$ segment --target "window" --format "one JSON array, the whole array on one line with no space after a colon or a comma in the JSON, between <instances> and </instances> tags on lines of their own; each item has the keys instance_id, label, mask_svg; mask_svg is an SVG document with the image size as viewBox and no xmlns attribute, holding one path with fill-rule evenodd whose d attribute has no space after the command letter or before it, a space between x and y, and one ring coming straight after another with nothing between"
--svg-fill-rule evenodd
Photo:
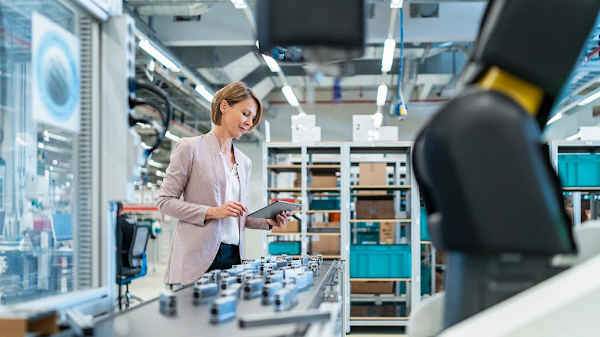
<instances>
[{"instance_id":1,"label":"window","mask_svg":"<svg viewBox=\"0 0 600 337\"><path fill-rule=\"evenodd\" d=\"M81 97L81 58L78 53L84 54L78 34L81 15L67 4L54 0L0 0L0 298L1 304L11 304L72 291L74 287L74 228L80 225L78 210L89 205L89 200L80 200L73 187L86 184L87 177L81 177L81 167L89 166L89 158L79 154L78 140L83 130L74 130L72 125L79 125ZM54 108L66 113L52 123L45 119L44 114ZM55 31L49 27L64 28L65 35L39 35ZM56 44L44 42L50 39Z\"/></svg>"}]
</instances>

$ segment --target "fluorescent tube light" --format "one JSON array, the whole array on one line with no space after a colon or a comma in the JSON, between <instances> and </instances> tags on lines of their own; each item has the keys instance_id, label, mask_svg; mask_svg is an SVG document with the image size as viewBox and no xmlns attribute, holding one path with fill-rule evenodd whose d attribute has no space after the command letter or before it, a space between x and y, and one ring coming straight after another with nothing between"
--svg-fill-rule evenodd
<instances>
[{"instance_id":1,"label":"fluorescent tube light","mask_svg":"<svg viewBox=\"0 0 600 337\"><path fill-rule=\"evenodd\" d=\"M195 90L207 100L211 103L214 98L214 95L209 92L203 85L197 85L195 88Z\"/></svg>"},{"instance_id":2,"label":"fluorescent tube light","mask_svg":"<svg viewBox=\"0 0 600 337\"><path fill-rule=\"evenodd\" d=\"M177 142L182 138L174 134L169 131L167 131L165 135L165 137L173 141Z\"/></svg>"},{"instance_id":3,"label":"fluorescent tube light","mask_svg":"<svg viewBox=\"0 0 600 337\"><path fill-rule=\"evenodd\" d=\"M155 167L160 168L165 168L165 164L160 163L155 161L151 159L149 161L148 159L148 164Z\"/></svg>"},{"instance_id":4,"label":"fluorescent tube light","mask_svg":"<svg viewBox=\"0 0 600 337\"><path fill-rule=\"evenodd\" d=\"M386 39L384 43L382 62L382 69L381 67L382 72L387 72L391 71L395 49L396 43L394 39Z\"/></svg>"},{"instance_id":5,"label":"fluorescent tube light","mask_svg":"<svg viewBox=\"0 0 600 337\"><path fill-rule=\"evenodd\" d=\"M391 0L390 8L402 8L403 6L403 0Z\"/></svg>"},{"instance_id":6,"label":"fluorescent tube light","mask_svg":"<svg viewBox=\"0 0 600 337\"><path fill-rule=\"evenodd\" d=\"M262 54L262 56L267 64L267 65L272 72L277 72L281 71L281 69L278 64L276 60L269 56Z\"/></svg>"},{"instance_id":7,"label":"fluorescent tube light","mask_svg":"<svg viewBox=\"0 0 600 337\"><path fill-rule=\"evenodd\" d=\"M564 138L568 141L570 141L575 140L581 138L581 131L576 134L571 136L570 136L566 138Z\"/></svg>"},{"instance_id":8,"label":"fluorescent tube light","mask_svg":"<svg viewBox=\"0 0 600 337\"><path fill-rule=\"evenodd\" d=\"M247 4L246 4L245 0L231 0L231 1L234 5L236 9L242 9L247 8Z\"/></svg>"},{"instance_id":9,"label":"fluorescent tube light","mask_svg":"<svg viewBox=\"0 0 600 337\"><path fill-rule=\"evenodd\" d=\"M547 125L549 125L559 120L563 117L562 113L558 112L560 113L558 113L550 119L547 123Z\"/></svg>"},{"instance_id":10,"label":"fluorescent tube light","mask_svg":"<svg viewBox=\"0 0 600 337\"><path fill-rule=\"evenodd\" d=\"M384 84L383 84L378 87L377 96L377 106L384 106L387 99L387 93L388 89L386 85Z\"/></svg>"},{"instance_id":11,"label":"fluorescent tube light","mask_svg":"<svg viewBox=\"0 0 600 337\"><path fill-rule=\"evenodd\" d=\"M180 72L180 69L169 59L160 52L153 46L152 46L148 40L141 40L138 45L151 56L170 70L174 72Z\"/></svg>"},{"instance_id":12,"label":"fluorescent tube light","mask_svg":"<svg viewBox=\"0 0 600 337\"><path fill-rule=\"evenodd\" d=\"M588 104L600 98L600 91L598 91L584 99L577 105L582 106L583 106Z\"/></svg>"},{"instance_id":13,"label":"fluorescent tube light","mask_svg":"<svg viewBox=\"0 0 600 337\"><path fill-rule=\"evenodd\" d=\"M383 116L381 112L379 111L374 114L374 126L377 128L381 127L382 123Z\"/></svg>"},{"instance_id":14,"label":"fluorescent tube light","mask_svg":"<svg viewBox=\"0 0 600 337\"><path fill-rule=\"evenodd\" d=\"M291 106L298 107L299 105L299 103L291 87L289 86L284 86L282 89L282 91L287 100Z\"/></svg>"}]
</instances>

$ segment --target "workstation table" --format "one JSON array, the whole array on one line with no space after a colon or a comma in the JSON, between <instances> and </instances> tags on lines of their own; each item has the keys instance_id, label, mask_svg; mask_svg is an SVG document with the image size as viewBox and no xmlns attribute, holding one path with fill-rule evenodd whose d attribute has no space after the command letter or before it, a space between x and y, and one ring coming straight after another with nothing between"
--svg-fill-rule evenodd
<instances>
[{"instance_id":1,"label":"workstation table","mask_svg":"<svg viewBox=\"0 0 600 337\"><path fill-rule=\"evenodd\" d=\"M272 314L274 318L283 313L274 312L274 306L261 305L261 297L250 300L239 299L237 310L237 317L229 321L218 324L209 323L210 313L210 305L194 305L192 301L193 287L190 286L176 291L177 303L177 315L172 317L162 315L159 311L159 299L155 299L140 305L122 313L118 313L94 323L95 336L118 337L166 336L222 336L226 337L275 336L287 336L294 335L306 325L301 323L272 326L263 326L255 328L241 328L238 321L241 317L258 314L267 315ZM298 294L298 304L286 313L303 313L310 309L318 308L323 300L323 293L326 285L337 281L336 274L340 261L324 262L319 276L314 278L314 285L307 290Z\"/></svg>"}]
</instances>

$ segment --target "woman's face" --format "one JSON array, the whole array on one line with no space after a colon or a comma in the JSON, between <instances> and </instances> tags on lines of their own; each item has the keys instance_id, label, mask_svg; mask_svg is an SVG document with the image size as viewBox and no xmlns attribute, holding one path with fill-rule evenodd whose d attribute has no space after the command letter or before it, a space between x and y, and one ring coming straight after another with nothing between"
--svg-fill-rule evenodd
<instances>
[{"instance_id":1,"label":"woman's face","mask_svg":"<svg viewBox=\"0 0 600 337\"><path fill-rule=\"evenodd\" d=\"M234 105L229 105L227 101L221 101L221 108L222 116L221 123L233 138L239 139L253 124L253 122L256 117L258 107L253 98L248 98Z\"/></svg>"}]
</instances>

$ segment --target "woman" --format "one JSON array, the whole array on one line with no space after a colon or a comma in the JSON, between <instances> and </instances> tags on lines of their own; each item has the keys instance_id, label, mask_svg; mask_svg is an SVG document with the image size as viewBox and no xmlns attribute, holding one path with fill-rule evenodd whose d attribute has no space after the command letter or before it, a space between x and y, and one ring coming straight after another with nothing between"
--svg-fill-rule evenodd
<instances>
[{"instance_id":1,"label":"woman","mask_svg":"<svg viewBox=\"0 0 600 337\"><path fill-rule=\"evenodd\" d=\"M195 282L206 272L215 269L227 269L241 262L245 228L269 230L274 226L283 226L291 213L283 212L274 219L258 219L248 217L248 195L249 181L252 163L249 158L233 146L232 138L238 139L258 125L262 114L262 103L245 83L235 82L223 88L216 93L211 105L211 117L215 127L210 133L196 137L183 138L179 141L171 157L158 200L158 208L161 213L180 219L173 235L164 283L186 285Z\"/></svg>"}]
</instances>

